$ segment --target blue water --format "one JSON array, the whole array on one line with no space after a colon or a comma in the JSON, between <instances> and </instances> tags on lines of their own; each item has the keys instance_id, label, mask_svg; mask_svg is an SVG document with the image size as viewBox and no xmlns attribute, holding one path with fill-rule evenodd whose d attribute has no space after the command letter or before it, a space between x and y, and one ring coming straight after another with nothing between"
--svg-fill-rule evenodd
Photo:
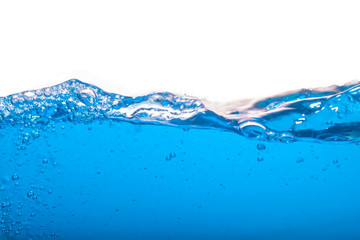
<instances>
[{"instance_id":1,"label":"blue water","mask_svg":"<svg viewBox=\"0 0 360 240\"><path fill-rule=\"evenodd\" d=\"M355 82L342 86L296 91L259 100L250 100L221 104L200 101L194 98L177 96L166 92L137 97L128 97L106 92L92 85L74 79L52 87L11 95L0 99L0 204L0 239L223 239L342 239L360 239L360 96L360 84Z\"/></svg>"}]
</instances>

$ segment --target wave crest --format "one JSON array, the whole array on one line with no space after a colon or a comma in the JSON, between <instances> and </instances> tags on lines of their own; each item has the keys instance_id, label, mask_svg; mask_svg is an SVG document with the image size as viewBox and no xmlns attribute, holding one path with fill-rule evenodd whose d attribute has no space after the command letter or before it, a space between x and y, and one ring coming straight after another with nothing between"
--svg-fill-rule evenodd
<instances>
[{"instance_id":1,"label":"wave crest","mask_svg":"<svg viewBox=\"0 0 360 240\"><path fill-rule=\"evenodd\" d=\"M34 128L56 121L70 121L76 123L88 123L110 119L116 121L127 121L139 124L162 124L190 128L212 128L234 132L249 138L255 138L267 141L277 141L287 143L296 141L335 142L360 142L360 85L358 81L341 86L333 86L321 89L303 89L259 100L251 100L218 105L208 102L203 102L196 98L175 95L167 92L154 93L144 96L130 97L106 92L96 86L73 79L51 87L19 93L0 98L0 125L3 129L8 125L21 125Z\"/></svg>"}]
</instances>

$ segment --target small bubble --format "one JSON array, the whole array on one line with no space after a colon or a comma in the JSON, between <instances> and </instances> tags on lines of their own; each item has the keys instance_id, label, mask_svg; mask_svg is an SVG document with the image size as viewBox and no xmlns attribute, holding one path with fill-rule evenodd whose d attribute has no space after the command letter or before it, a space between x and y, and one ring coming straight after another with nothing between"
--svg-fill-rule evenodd
<instances>
[{"instance_id":1,"label":"small bubble","mask_svg":"<svg viewBox=\"0 0 360 240\"><path fill-rule=\"evenodd\" d=\"M7 201L8 202L2 202L1 206L3 209L7 207L10 207L11 205L11 203Z\"/></svg>"},{"instance_id":2,"label":"small bubble","mask_svg":"<svg viewBox=\"0 0 360 240\"><path fill-rule=\"evenodd\" d=\"M257 159L257 161L262 162L264 160L263 157L259 156Z\"/></svg>"},{"instance_id":3,"label":"small bubble","mask_svg":"<svg viewBox=\"0 0 360 240\"><path fill-rule=\"evenodd\" d=\"M34 193L31 191L30 190L27 194L27 198L28 196L30 198L34 196Z\"/></svg>"},{"instance_id":4,"label":"small bubble","mask_svg":"<svg viewBox=\"0 0 360 240\"><path fill-rule=\"evenodd\" d=\"M266 132L267 128L259 123L251 121L245 121L247 122L242 122L239 127L239 129L244 136L249 137L256 138L260 138L264 136Z\"/></svg>"},{"instance_id":5,"label":"small bubble","mask_svg":"<svg viewBox=\"0 0 360 240\"><path fill-rule=\"evenodd\" d=\"M49 96L53 93L52 92L50 88L47 88L43 90L44 95L48 97Z\"/></svg>"},{"instance_id":6,"label":"small bubble","mask_svg":"<svg viewBox=\"0 0 360 240\"><path fill-rule=\"evenodd\" d=\"M258 145L257 143L257 148L260 152L261 151L266 149L266 146L264 144L260 143Z\"/></svg>"},{"instance_id":7,"label":"small bubble","mask_svg":"<svg viewBox=\"0 0 360 240\"><path fill-rule=\"evenodd\" d=\"M32 137L34 138L38 138L40 135L39 131L32 131Z\"/></svg>"},{"instance_id":8,"label":"small bubble","mask_svg":"<svg viewBox=\"0 0 360 240\"><path fill-rule=\"evenodd\" d=\"M22 143L26 144L29 143L30 139L30 135L28 133L24 133L26 134L23 134Z\"/></svg>"},{"instance_id":9,"label":"small bubble","mask_svg":"<svg viewBox=\"0 0 360 240\"><path fill-rule=\"evenodd\" d=\"M296 162L297 163L305 162L303 161L305 160L301 157L297 159Z\"/></svg>"},{"instance_id":10,"label":"small bubble","mask_svg":"<svg viewBox=\"0 0 360 240\"><path fill-rule=\"evenodd\" d=\"M172 158L176 157L176 154L173 152L169 153L170 154L166 157L166 161L170 161Z\"/></svg>"},{"instance_id":11,"label":"small bubble","mask_svg":"<svg viewBox=\"0 0 360 240\"><path fill-rule=\"evenodd\" d=\"M17 174L15 174L12 176L12 180L16 180L20 178L19 177Z\"/></svg>"},{"instance_id":12,"label":"small bubble","mask_svg":"<svg viewBox=\"0 0 360 240\"><path fill-rule=\"evenodd\" d=\"M42 163L45 164L49 163L48 162L48 160L47 159L43 159Z\"/></svg>"},{"instance_id":13,"label":"small bubble","mask_svg":"<svg viewBox=\"0 0 360 240\"><path fill-rule=\"evenodd\" d=\"M291 143L295 141L295 137L291 134L289 133L285 133L280 136L280 141L284 143Z\"/></svg>"}]
</instances>

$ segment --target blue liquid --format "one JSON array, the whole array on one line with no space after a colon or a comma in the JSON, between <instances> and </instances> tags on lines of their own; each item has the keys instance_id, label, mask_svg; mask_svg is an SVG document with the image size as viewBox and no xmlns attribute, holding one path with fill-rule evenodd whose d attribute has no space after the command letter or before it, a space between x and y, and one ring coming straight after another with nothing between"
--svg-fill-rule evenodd
<instances>
[{"instance_id":1,"label":"blue liquid","mask_svg":"<svg viewBox=\"0 0 360 240\"><path fill-rule=\"evenodd\" d=\"M53 87L0 98L0 152L1 156L0 177L1 225L0 239L360 239L360 233L360 166L359 129L360 85L354 84L320 90L305 90L256 101L233 103L222 106L207 106L196 99L180 97L167 93L157 93L135 98L107 93L94 86L74 80Z\"/></svg>"}]
</instances>

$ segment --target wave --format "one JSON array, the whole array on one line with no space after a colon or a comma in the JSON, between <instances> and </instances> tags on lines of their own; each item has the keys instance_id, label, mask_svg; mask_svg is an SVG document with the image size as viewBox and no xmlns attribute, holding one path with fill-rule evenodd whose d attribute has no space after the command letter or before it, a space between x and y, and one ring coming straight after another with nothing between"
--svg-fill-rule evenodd
<instances>
[{"instance_id":1,"label":"wave","mask_svg":"<svg viewBox=\"0 0 360 240\"><path fill-rule=\"evenodd\" d=\"M248 138L253 138L265 141L276 141L287 143L298 141L345 143L360 143L360 82L352 82L341 86L313 89L304 89L258 100L254 99L220 104L210 102L192 97L180 96L167 92L152 93L144 96L131 97L113 93L109 93L93 85L74 79L54 86L36 90L27 91L0 98L0 128L18 125L35 128L54 122L67 121L78 123L88 123L107 120L118 121L126 121L138 124L153 124L168 125L185 128L196 128L215 129L234 132Z\"/></svg>"}]
</instances>

